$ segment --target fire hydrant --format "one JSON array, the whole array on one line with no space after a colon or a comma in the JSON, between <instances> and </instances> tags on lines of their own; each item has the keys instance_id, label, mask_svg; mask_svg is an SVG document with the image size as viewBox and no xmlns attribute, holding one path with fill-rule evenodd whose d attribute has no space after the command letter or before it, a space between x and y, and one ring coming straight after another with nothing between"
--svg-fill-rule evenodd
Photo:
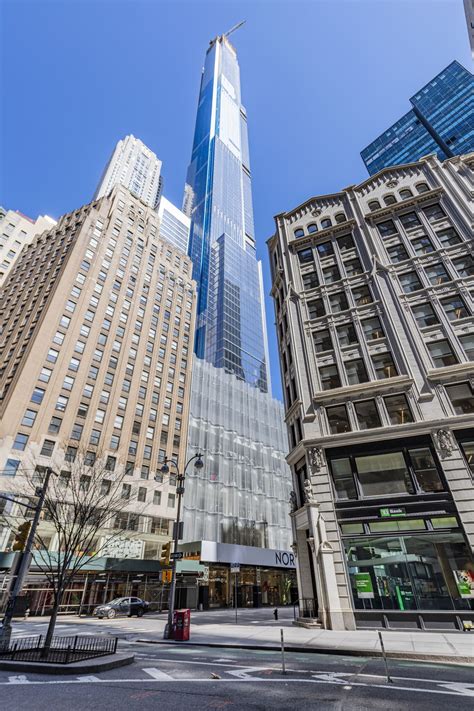
<instances>
[{"instance_id":1,"label":"fire hydrant","mask_svg":"<svg viewBox=\"0 0 474 711\"><path fill-rule=\"evenodd\" d=\"M24 617L25 622L28 618L30 613L30 609L28 607L25 611L24 616Z\"/></svg>"},{"instance_id":2,"label":"fire hydrant","mask_svg":"<svg viewBox=\"0 0 474 711\"><path fill-rule=\"evenodd\" d=\"M273 612L274 617L277 622L278 619L278 610L276 607Z\"/></svg>"}]
</instances>

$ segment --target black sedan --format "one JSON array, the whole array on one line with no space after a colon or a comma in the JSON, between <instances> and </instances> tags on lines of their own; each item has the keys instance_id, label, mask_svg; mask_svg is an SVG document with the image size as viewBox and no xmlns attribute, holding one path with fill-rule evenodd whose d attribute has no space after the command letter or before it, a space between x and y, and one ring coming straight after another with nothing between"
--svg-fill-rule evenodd
<instances>
[{"instance_id":1,"label":"black sedan","mask_svg":"<svg viewBox=\"0 0 474 711\"><path fill-rule=\"evenodd\" d=\"M149 603L137 597L121 597L104 604L98 606L93 610L93 615L101 619L105 617L112 619L119 615L126 615L130 617L133 615L140 617L149 609Z\"/></svg>"}]
</instances>

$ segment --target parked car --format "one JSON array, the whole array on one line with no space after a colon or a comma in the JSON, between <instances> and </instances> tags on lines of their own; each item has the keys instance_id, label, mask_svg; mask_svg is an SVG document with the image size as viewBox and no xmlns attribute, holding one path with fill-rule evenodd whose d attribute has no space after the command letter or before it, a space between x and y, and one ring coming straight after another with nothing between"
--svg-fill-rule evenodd
<instances>
[{"instance_id":1,"label":"parked car","mask_svg":"<svg viewBox=\"0 0 474 711\"><path fill-rule=\"evenodd\" d=\"M140 617L149 609L149 603L137 597L121 597L104 604L98 606L93 610L93 615L101 619L105 617L111 619L119 615L126 615L130 617L133 615Z\"/></svg>"}]
</instances>

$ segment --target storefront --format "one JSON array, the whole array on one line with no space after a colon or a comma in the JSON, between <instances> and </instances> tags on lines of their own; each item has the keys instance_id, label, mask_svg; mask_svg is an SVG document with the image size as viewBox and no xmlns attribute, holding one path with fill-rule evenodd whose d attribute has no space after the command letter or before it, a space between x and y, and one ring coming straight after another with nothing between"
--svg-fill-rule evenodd
<instances>
[{"instance_id":1,"label":"storefront","mask_svg":"<svg viewBox=\"0 0 474 711\"><path fill-rule=\"evenodd\" d=\"M196 543L183 544L180 548L186 557L180 562L180 570L185 578L187 564L196 562L192 559L199 558L200 571L196 581L198 588L198 604L204 609L234 607L237 595L237 607L252 607L290 605L297 599L297 589L294 556L291 552L228 544L223 544L206 541Z\"/></svg>"},{"instance_id":2,"label":"storefront","mask_svg":"<svg viewBox=\"0 0 474 711\"><path fill-rule=\"evenodd\" d=\"M397 446L393 443L381 444L378 451L361 447L346 451L331 451L328 458L336 496L336 511L350 584L356 621L359 627L386 626L429 629L461 629L463 619L474 620L474 561L464 533L437 454L428 438L412 438Z\"/></svg>"}]
</instances>

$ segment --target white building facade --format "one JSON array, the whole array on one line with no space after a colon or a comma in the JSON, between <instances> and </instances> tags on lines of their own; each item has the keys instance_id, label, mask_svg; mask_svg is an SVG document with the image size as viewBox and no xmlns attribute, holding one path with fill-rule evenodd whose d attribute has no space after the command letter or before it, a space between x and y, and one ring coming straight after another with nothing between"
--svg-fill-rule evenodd
<instances>
[{"instance_id":1,"label":"white building facade","mask_svg":"<svg viewBox=\"0 0 474 711\"><path fill-rule=\"evenodd\" d=\"M300 615L334 629L376 626L454 630L474 615L474 305L473 215L472 211L474 154L440 161L433 155L414 163L384 169L362 183L335 194L316 197L276 217L276 234L269 240L275 307L290 445L288 460L293 472L292 521L300 602Z\"/></svg>"},{"instance_id":2,"label":"white building facade","mask_svg":"<svg viewBox=\"0 0 474 711\"><path fill-rule=\"evenodd\" d=\"M56 224L55 220L48 216L38 216L35 221L17 211L9 210L7 211L1 210L0 215L0 286L2 285L16 261L23 247L31 242L36 235L50 229Z\"/></svg>"}]
</instances>

